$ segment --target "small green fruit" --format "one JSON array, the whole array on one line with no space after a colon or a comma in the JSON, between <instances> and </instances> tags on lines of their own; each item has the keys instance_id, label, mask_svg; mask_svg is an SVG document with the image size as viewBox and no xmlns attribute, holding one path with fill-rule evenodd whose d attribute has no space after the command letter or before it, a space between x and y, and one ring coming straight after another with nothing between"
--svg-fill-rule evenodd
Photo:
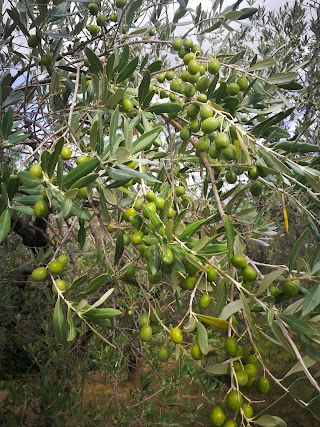
<instances>
[{"instance_id":1,"label":"small green fruit","mask_svg":"<svg viewBox=\"0 0 320 427\"><path fill-rule=\"evenodd\" d=\"M89 32L90 33L92 37L96 37L99 34L100 28L98 25L94 24L89 24L87 28L88 28Z\"/></svg>"},{"instance_id":2,"label":"small green fruit","mask_svg":"<svg viewBox=\"0 0 320 427\"><path fill-rule=\"evenodd\" d=\"M48 205L45 200L40 200L36 202L34 206L34 215L38 218L45 218L48 214Z\"/></svg>"},{"instance_id":3,"label":"small green fruit","mask_svg":"<svg viewBox=\"0 0 320 427\"><path fill-rule=\"evenodd\" d=\"M40 41L39 37L36 35L32 35L28 37L27 42L29 47L33 48L37 47Z\"/></svg>"},{"instance_id":4,"label":"small green fruit","mask_svg":"<svg viewBox=\"0 0 320 427\"><path fill-rule=\"evenodd\" d=\"M62 293L66 291L67 288L66 283L65 281L60 279L56 279L55 281L56 287L53 283L52 288L53 293L57 295L58 293L58 289L57 291L57 287Z\"/></svg>"},{"instance_id":5,"label":"small green fruit","mask_svg":"<svg viewBox=\"0 0 320 427\"><path fill-rule=\"evenodd\" d=\"M55 274L60 274L63 270L64 267L63 266L58 260L54 260L56 261L51 261L48 265L48 269L50 273Z\"/></svg>"},{"instance_id":6,"label":"small green fruit","mask_svg":"<svg viewBox=\"0 0 320 427\"><path fill-rule=\"evenodd\" d=\"M255 181L251 184L250 189L251 195L257 197L261 195L263 188L263 186L261 182L259 181Z\"/></svg>"},{"instance_id":7,"label":"small green fruit","mask_svg":"<svg viewBox=\"0 0 320 427\"><path fill-rule=\"evenodd\" d=\"M227 133L223 132L219 132L215 137L215 143L218 149L223 149L227 148L230 143L230 139Z\"/></svg>"},{"instance_id":8,"label":"small green fruit","mask_svg":"<svg viewBox=\"0 0 320 427\"><path fill-rule=\"evenodd\" d=\"M62 150L61 151L60 155L63 160L68 160L70 159L72 155L72 151L71 151L70 147L67 146L63 146Z\"/></svg>"},{"instance_id":9,"label":"small green fruit","mask_svg":"<svg viewBox=\"0 0 320 427\"><path fill-rule=\"evenodd\" d=\"M191 349L191 357L195 360L201 360L201 359L203 355L202 350L201 352L200 346L198 342L196 342L192 344Z\"/></svg>"},{"instance_id":10,"label":"small green fruit","mask_svg":"<svg viewBox=\"0 0 320 427\"><path fill-rule=\"evenodd\" d=\"M228 170L226 173L226 181L230 184L232 184L236 183L238 178L236 172L233 170Z\"/></svg>"},{"instance_id":11,"label":"small green fruit","mask_svg":"<svg viewBox=\"0 0 320 427\"><path fill-rule=\"evenodd\" d=\"M216 58L214 59L212 59L208 64L208 70L210 74L215 74L219 72L220 68L220 61Z\"/></svg>"},{"instance_id":12,"label":"small green fruit","mask_svg":"<svg viewBox=\"0 0 320 427\"><path fill-rule=\"evenodd\" d=\"M127 98L125 98L122 103L122 108L124 112L129 112L133 107L134 106L132 100Z\"/></svg>"},{"instance_id":13,"label":"small green fruit","mask_svg":"<svg viewBox=\"0 0 320 427\"><path fill-rule=\"evenodd\" d=\"M106 16L102 14L99 14L96 19L96 22L99 27L101 27L105 26L106 20Z\"/></svg>"},{"instance_id":14,"label":"small green fruit","mask_svg":"<svg viewBox=\"0 0 320 427\"><path fill-rule=\"evenodd\" d=\"M38 163L33 164L29 170L29 171L31 175L37 178L41 178L42 176L42 168L40 164Z\"/></svg>"},{"instance_id":15,"label":"small green fruit","mask_svg":"<svg viewBox=\"0 0 320 427\"><path fill-rule=\"evenodd\" d=\"M99 10L99 6L95 3L91 2L93 3L89 3L88 8L89 11L91 15L95 16L98 15Z\"/></svg>"},{"instance_id":16,"label":"small green fruit","mask_svg":"<svg viewBox=\"0 0 320 427\"><path fill-rule=\"evenodd\" d=\"M116 0L116 4L115 2L117 8L121 9L124 8L127 2L127 0Z\"/></svg>"},{"instance_id":17,"label":"small green fruit","mask_svg":"<svg viewBox=\"0 0 320 427\"><path fill-rule=\"evenodd\" d=\"M172 43L172 46L173 50L178 51L182 48L183 44L183 40L180 37L176 37L176 39L175 37Z\"/></svg>"},{"instance_id":18,"label":"small green fruit","mask_svg":"<svg viewBox=\"0 0 320 427\"><path fill-rule=\"evenodd\" d=\"M52 64L52 58L51 54L44 54L43 56L42 54L41 60L41 64L44 66L48 66Z\"/></svg>"},{"instance_id":19,"label":"small green fruit","mask_svg":"<svg viewBox=\"0 0 320 427\"><path fill-rule=\"evenodd\" d=\"M117 14L115 13L111 13L109 17L110 21L115 22L117 22Z\"/></svg>"},{"instance_id":20,"label":"small green fruit","mask_svg":"<svg viewBox=\"0 0 320 427\"><path fill-rule=\"evenodd\" d=\"M36 281L41 281L46 279L47 277L47 269L44 267L39 267L35 269L34 269L31 275L32 279Z\"/></svg>"},{"instance_id":21,"label":"small green fruit","mask_svg":"<svg viewBox=\"0 0 320 427\"><path fill-rule=\"evenodd\" d=\"M88 160L89 160L88 156L87 156L83 154L83 155L78 156L76 159L76 164L79 165L87 161Z\"/></svg>"}]
</instances>

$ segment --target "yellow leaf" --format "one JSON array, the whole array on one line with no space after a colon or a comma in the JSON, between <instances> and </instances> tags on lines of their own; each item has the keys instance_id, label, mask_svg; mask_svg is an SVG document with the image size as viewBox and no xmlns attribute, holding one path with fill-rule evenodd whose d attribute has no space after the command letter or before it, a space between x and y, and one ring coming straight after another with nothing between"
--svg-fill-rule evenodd
<instances>
[{"instance_id":1,"label":"yellow leaf","mask_svg":"<svg viewBox=\"0 0 320 427\"><path fill-rule=\"evenodd\" d=\"M283 210L283 215L284 219L285 227L286 232L288 233L289 229L288 214L286 207L285 202L284 194L282 194Z\"/></svg>"},{"instance_id":2,"label":"yellow leaf","mask_svg":"<svg viewBox=\"0 0 320 427\"><path fill-rule=\"evenodd\" d=\"M197 317L201 322L220 329L228 329L228 325L229 325L228 321L224 320L225 319L217 318L213 317L199 314L196 314Z\"/></svg>"}]
</instances>

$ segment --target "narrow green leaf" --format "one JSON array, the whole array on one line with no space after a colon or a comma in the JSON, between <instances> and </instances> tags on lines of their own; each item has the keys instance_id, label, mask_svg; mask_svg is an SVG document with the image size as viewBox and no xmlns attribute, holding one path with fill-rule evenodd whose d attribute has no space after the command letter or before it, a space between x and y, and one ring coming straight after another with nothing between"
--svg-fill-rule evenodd
<instances>
[{"instance_id":1,"label":"narrow green leaf","mask_svg":"<svg viewBox=\"0 0 320 427\"><path fill-rule=\"evenodd\" d=\"M261 135L273 125L279 123L292 114L295 108L291 108L285 111L282 111L271 117L261 122L257 125L251 129L250 133L251 133L257 137Z\"/></svg>"},{"instance_id":2,"label":"narrow green leaf","mask_svg":"<svg viewBox=\"0 0 320 427\"><path fill-rule=\"evenodd\" d=\"M248 7L250 8L245 8L241 10L242 14L241 17L237 20L241 20L249 18L254 15L254 14L258 12L259 9L258 8Z\"/></svg>"},{"instance_id":3,"label":"narrow green leaf","mask_svg":"<svg viewBox=\"0 0 320 427\"><path fill-rule=\"evenodd\" d=\"M302 312L302 316L305 316L312 312L319 304L320 306L320 283L316 284L314 284L310 290L309 290L305 296L303 306Z\"/></svg>"},{"instance_id":4,"label":"narrow green leaf","mask_svg":"<svg viewBox=\"0 0 320 427\"><path fill-rule=\"evenodd\" d=\"M83 249L86 237L86 230L84 226L80 226L77 235L77 240L79 244L80 249Z\"/></svg>"},{"instance_id":5,"label":"narrow green leaf","mask_svg":"<svg viewBox=\"0 0 320 427\"><path fill-rule=\"evenodd\" d=\"M179 240L183 240L181 241L187 240L197 231L205 224L211 221L214 216L211 216L205 219L195 221L192 223L186 226L182 233L179 236Z\"/></svg>"},{"instance_id":6,"label":"narrow green leaf","mask_svg":"<svg viewBox=\"0 0 320 427\"><path fill-rule=\"evenodd\" d=\"M91 125L90 134L90 146L93 152L94 151L96 150L97 141L98 137L98 133L99 121L97 117L93 120L93 121Z\"/></svg>"},{"instance_id":7,"label":"narrow green leaf","mask_svg":"<svg viewBox=\"0 0 320 427\"><path fill-rule=\"evenodd\" d=\"M2 104L2 107L3 109L7 107L15 104L19 101L24 97L24 93L21 91L13 91L5 100Z\"/></svg>"},{"instance_id":8,"label":"narrow green leaf","mask_svg":"<svg viewBox=\"0 0 320 427\"><path fill-rule=\"evenodd\" d=\"M232 11L228 11L224 16L226 20L236 21L237 20L242 16L242 12L240 11L230 10Z\"/></svg>"},{"instance_id":9,"label":"narrow green leaf","mask_svg":"<svg viewBox=\"0 0 320 427\"><path fill-rule=\"evenodd\" d=\"M199 33L199 35L201 35L207 33L211 33L217 29L222 25L222 20L219 20L215 22L215 24Z\"/></svg>"},{"instance_id":10,"label":"narrow green leaf","mask_svg":"<svg viewBox=\"0 0 320 427\"><path fill-rule=\"evenodd\" d=\"M316 145L304 142L294 141L282 141L273 145L273 149L277 149L291 152L292 153L303 153L318 152L320 151L320 147L316 146Z\"/></svg>"},{"instance_id":11,"label":"narrow green leaf","mask_svg":"<svg viewBox=\"0 0 320 427\"><path fill-rule=\"evenodd\" d=\"M84 295L88 295L94 292L102 285L108 283L109 275L107 274L103 274L99 276L90 281L88 285L85 288L83 292Z\"/></svg>"},{"instance_id":12,"label":"narrow green leaf","mask_svg":"<svg viewBox=\"0 0 320 427\"><path fill-rule=\"evenodd\" d=\"M314 346L304 335L300 335L300 340L303 348L310 357L314 360L318 362L320 362L320 352L317 347Z\"/></svg>"},{"instance_id":13,"label":"narrow green leaf","mask_svg":"<svg viewBox=\"0 0 320 427\"><path fill-rule=\"evenodd\" d=\"M219 290L219 296L216 303L213 308L212 315L216 317L220 316L222 312L224 307L226 306L227 300L227 289L225 285L226 284L222 282L217 285L219 287L218 292Z\"/></svg>"},{"instance_id":14,"label":"narrow green leaf","mask_svg":"<svg viewBox=\"0 0 320 427\"><path fill-rule=\"evenodd\" d=\"M59 157L57 171L57 183L60 190L62 190L63 180L63 174L64 168L63 161L61 157Z\"/></svg>"},{"instance_id":15,"label":"narrow green leaf","mask_svg":"<svg viewBox=\"0 0 320 427\"><path fill-rule=\"evenodd\" d=\"M147 110L144 111L157 114L170 113L177 113L182 109L181 105L174 103L169 102L167 103L161 103L153 105L145 109Z\"/></svg>"},{"instance_id":16,"label":"narrow green leaf","mask_svg":"<svg viewBox=\"0 0 320 427\"><path fill-rule=\"evenodd\" d=\"M119 105L117 105L117 106L113 113L112 114L110 123L109 136L109 142L111 147L110 151L112 156L114 153L114 148L116 141L116 135L118 127L119 117Z\"/></svg>"},{"instance_id":17,"label":"narrow green leaf","mask_svg":"<svg viewBox=\"0 0 320 427\"><path fill-rule=\"evenodd\" d=\"M27 29L20 19L20 16L17 9L15 8L11 9L7 8L6 11L10 17L19 28L26 37L29 37L29 33Z\"/></svg>"},{"instance_id":18,"label":"narrow green leaf","mask_svg":"<svg viewBox=\"0 0 320 427\"><path fill-rule=\"evenodd\" d=\"M42 184L42 180L33 176L27 171L22 171L18 173L18 176L20 181L25 187L30 188L34 188Z\"/></svg>"},{"instance_id":19,"label":"narrow green leaf","mask_svg":"<svg viewBox=\"0 0 320 427\"><path fill-rule=\"evenodd\" d=\"M246 296L244 295L242 291L240 291L240 296L243 304L244 314L246 317L246 319L250 327L251 332L254 338L258 340L259 338L258 332L253 322L249 306L247 300Z\"/></svg>"},{"instance_id":20,"label":"narrow green leaf","mask_svg":"<svg viewBox=\"0 0 320 427\"><path fill-rule=\"evenodd\" d=\"M289 83L278 84L277 86L286 90L294 90L294 91L303 89L303 86L299 83L295 81L292 81Z\"/></svg>"},{"instance_id":21,"label":"narrow green leaf","mask_svg":"<svg viewBox=\"0 0 320 427\"><path fill-rule=\"evenodd\" d=\"M313 389L310 385L310 384L309 380L305 377L300 377L302 378L297 378L293 383L289 385L288 389L291 396L295 399L303 400L304 402L308 401L313 393Z\"/></svg>"},{"instance_id":22,"label":"narrow green leaf","mask_svg":"<svg viewBox=\"0 0 320 427\"><path fill-rule=\"evenodd\" d=\"M158 61L155 61L147 67L147 71L148 70L150 74L154 73L160 70L161 70L163 63L161 60L156 60Z\"/></svg>"},{"instance_id":23,"label":"narrow green leaf","mask_svg":"<svg viewBox=\"0 0 320 427\"><path fill-rule=\"evenodd\" d=\"M198 341L200 348L201 352L205 355L207 354L209 350L208 343L208 334L206 329L202 323L198 321L197 322L197 335Z\"/></svg>"},{"instance_id":24,"label":"narrow green leaf","mask_svg":"<svg viewBox=\"0 0 320 427\"><path fill-rule=\"evenodd\" d=\"M309 172L306 167L304 171L304 175L308 182L311 186L312 187L318 192L320 192L320 176L316 176L313 174L309 173Z\"/></svg>"},{"instance_id":25,"label":"narrow green leaf","mask_svg":"<svg viewBox=\"0 0 320 427\"><path fill-rule=\"evenodd\" d=\"M95 181L99 176L99 174L97 173L90 173L92 174L88 174L88 175L81 178L77 181L71 186L69 191L72 189L80 188L85 187L89 184Z\"/></svg>"},{"instance_id":26,"label":"narrow green leaf","mask_svg":"<svg viewBox=\"0 0 320 427\"><path fill-rule=\"evenodd\" d=\"M117 200L113 193L108 189L103 186L99 188L102 190L103 196L104 196L106 201L111 205L117 205Z\"/></svg>"},{"instance_id":27,"label":"narrow green leaf","mask_svg":"<svg viewBox=\"0 0 320 427\"><path fill-rule=\"evenodd\" d=\"M158 183L159 181L154 177L153 176L138 172L137 170L132 169L125 165L121 164L119 164L118 167L120 170L121 171L128 176L129 176L129 179L134 178L138 178L143 179L150 183Z\"/></svg>"},{"instance_id":28,"label":"narrow green leaf","mask_svg":"<svg viewBox=\"0 0 320 427\"><path fill-rule=\"evenodd\" d=\"M229 364L223 363L215 363L205 367L204 369L207 373L215 375L225 375L229 372L228 371Z\"/></svg>"},{"instance_id":29,"label":"narrow green leaf","mask_svg":"<svg viewBox=\"0 0 320 427\"><path fill-rule=\"evenodd\" d=\"M83 317L94 322L97 320L104 319L108 319L116 317L122 314L120 310L112 308L103 308L97 309L99 308L94 308L90 310L85 312L86 313L81 313Z\"/></svg>"},{"instance_id":30,"label":"narrow green leaf","mask_svg":"<svg viewBox=\"0 0 320 427\"><path fill-rule=\"evenodd\" d=\"M297 373L303 371L303 367L301 363L299 362L297 362L287 373L284 377L284 378L288 378L287 377ZM304 364L308 369L314 365L317 362L308 355L305 355L303 358L303 362Z\"/></svg>"},{"instance_id":31,"label":"narrow green leaf","mask_svg":"<svg viewBox=\"0 0 320 427\"><path fill-rule=\"evenodd\" d=\"M87 274L85 274L74 280L72 284L68 290L73 290L78 288L87 282Z\"/></svg>"},{"instance_id":32,"label":"narrow green leaf","mask_svg":"<svg viewBox=\"0 0 320 427\"><path fill-rule=\"evenodd\" d=\"M219 73L217 73L211 82L209 87L207 91L207 95L208 99L212 99L213 98L213 94L217 84L219 80Z\"/></svg>"},{"instance_id":33,"label":"narrow green leaf","mask_svg":"<svg viewBox=\"0 0 320 427\"><path fill-rule=\"evenodd\" d=\"M19 129L20 130L15 131L8 136L8 140L10 144L17 144L23 141L28 138L28 135L24 133Z\"/></svg>"},{"instance_id":34,"label":"narrow green leaf","mask_svg":"<svg viewBox=\"0 0 320 427\"><path fill-rule=\"evenodd\" d=\"M144 206L143 209L144 214L148 217L151 222L153 226L156 230L161 236L165 236L165 227L164 225L157 214L150 210L148 207Z\"/></svg>"},{"instance_id":35,"label":"narrow green leaf","mask_svg":"<svg viewBox=\"0 0 320 427\"><path fill-rule=\"evenodd\" d=\"M270 84L276 84L274 85L280 84L289 83L293 80L297 78L297 73L293 72L289 72L285 73L276 73L272 75L267 78L267 82Z\"/></svg>"},{"instance_id":36,"label":"narrow green leaf","mask_svg":"<svg viewBox=\"0 0 320 427\"><path fill-rule=\"evenodd\" d=\"M144 75L144 76L139 86L138 94L138 98L141 105L148 93L151 79L150 77L150 73L148 70Z\"/></svg>"},{"instance_id":37,"label":"narrow green leaf","mask_svg":"<svg viewBox=\"0 0 320 427\"><path fill-rule=\"evenodd\" d=\"M162 129L162 127L156 127L151 130L143 134L134 141L133 140L132 147L132 154L135 154L148 148L149 148L159 135Z\"/></svg>"},{"instance_id":38,"label":"narrow green leaf","mask_svg":"<svg viewBox=\"0 0 320 427\"><path fill-rule=\"evenodd\" d=\"M275 65L276 63L276 62L273 58L270 58L259 61L252 65L249 69L249 71L254 71L263 70L271 67Z\"/></svg>"},{"instance_id":39,"label":"narrow green leaf","mask_svg":"<svg viewBox=\"0 0 320 427\"><path fill-rule=\"evenodd\" d=\"M103 66L101 61L91 49L87 47L85 47L85 54L87 57L89 61L89 68L91 72L92 73L98 75L103 73Z\"/></svg>"},{"instance_id":40,"label":"narrow green leaf","mask_svg":"<svg viewBox=\"0 0 320 427\"><path fill-rule=\"evenodd\" d=\"M20 213L30 216L34 215L34 209L28 206L16 206L18 205L14 206L13 205L12 210L13 210Z\"/></svg>"},{"instance_id":41,"label":"narrow green leaf","mask_svg":"<svg viewBox=\"0 0 320 427\"><path fill-rule=\"evenodd\" d=\"M1 188L1 193L2 201L1 199L2 208L3 208L7 207L9 202L8 197L7 190L5 185L2 181L0 186Z\"/></svg>"},{"instance_id":42,"label":"narrow green leaf","mask_svg":"<svg viewBox=\"0 0 320 427\"><path fill-rule=\"evenodd\" d=\"M79 218L84 219L82 220L87 221L91 219L91 215L89 211L85 209L81 209L79 206L74 203L73 203L70 214Z\"/></svg>"},{"instance_id":43,"label":"narrow green leaf","mask_svg":"<svg viewBox=\"0 0 320 427\"><path fill-rule=\"evenodd\" d=\"M224 220L225 227L226 233L227 242L228 254L228 258L229 264L231 263L231 259L233 255L233 249L234 245L235 233L233 225L230 219L227 215L225 215Z\"/></svg>"},{"instance_id":44,"label":"narrow green leaf","mask_svg":"<svg viewBox=\"0 0 320 427\"><path fill-rule=\"evenodd\" d=\"M114 69L115 55L113 52L108 59L106 65L106 74L109 80L111 80L113 78L114 74Z\"/></svg>"},{"instance_id":45,"label":"narrow green leaf","mask_svg":"<svg viewBox=\"0 0 320 427\"><path fill-rule=\"evenodd\" d=\"M56 338L59 343L63 345L66 345L67 341L67 327L66 322L61 305L61 301L59 297L58 298L56 302L53 317L53 327Z\"/></svg>"},{"instance_id":46,"label":"narrow green leaf","mask_svg":"<svg viewBox=\"0 0 320 427\"><path fill-rule=\"evenodd\" d=\"M9 208L6 208L2 213L0 217L0 244L4 243L3 242L6 238L10 231L11 227L11 217Z\"/></svg>"},{"instance_id":47,"label":"narrow green leaf","mask_svg":"<svg viewBox=\"0 0 320 427\"><path fill-rule=\"evenodd\" d=\"M116 240L115 257L114 262L115 266L120 260L124 250L124 242L123 233L121 232L119 232Z\"/></svg>"},{"instance_id":48,"label":"narrow green leaf","mask_svg":"<svg viewBox=\"0 0 320 427\"><path fill-rule=\"evenodd\" d=\"M217 104L221 104L222 100L226 93L227 86L226 82L222 81L221 81L219 86L216 92L216 102Z\"/></svg>"},{"instance_id":49,"label":"narrow green leaf","mask_svg":"<svg viewBox=\"0 0 320 427\"><path fill-rule=\"evenodd\" d=\"M137 56L120 72L116 78L116 80L117 84L122 82L128 78L133 74L137 67L139 61L139 57Z\"/></svg>"},{"instance_id":50,"label":"narrow green leaf","mask_svg":"<svg viewBox=\"0 0 320 427\"><path fill-rule=\"evenodd\" d=\"M256 424L263 427L287 427L287 425L284 420L276 416L267 415L263 415L256 420L255 423Z\"/></svg>"},{"instance_id":51,"label":"narrow green leaf","mask_svg":"<svg viewBox=\"0 0 320 427\"><path fill-rule=\"evenodd\" d=\"M62 203L60 212L54 216L55 218L60 219L65 218L70 214L72 207L73 204L72 199L68 198L65 198Z\"/></svg>"},{"instance_id":52,"label":"narrow green leaf","mask_svg":"<svg viewBox=\"0 0 320 427\"><path fill-rule=\"evenodd\" d=\"M276 270L271 272L268 274L261 280L259 288L256 294L257 296L261 294L267 290L271 284L283 274L285 270L285 268L280 268Z\"/></svg>"},{"instance_id":53,"label":"narrow green leaf","mask_svg":"<svg viewBox=\"0 0 320 427\"><path fill-rule=\"evenodd\" d=\"M90 173L98 166L100 162L98 158L94 157L82 163L77 166L72 170L65 176L64 175L63 181L64 187L68 189L69 188L76 182L81 178L88 175Z\"/></svg>"},{"instance_id":54,"label":"narrow green leaf","mask_svg":"<svg viewBox=\"0 0 320 427\"><path fill-rule=\"evenodd\" d=\"M57 94L57 91L60 79L60 74L57 72L59 71L53 71L52 75L51 76L51 80L49 88L49 93L51 97Z\"/></svg>"},{"instance_id":55,"label":"narrow green leaf","mask_svg":"<svg viewBox=\"0 0 320 427\"><path fill-rule=\"evenodd\" d=\"M154 244L150 246L150 256L148 262L150 268L151 274L155 274L159 271L161 263L160 257L160 253L158 244Z\"/></svg>"},{"instance_id":56,"label":"narrow green leaf","mask_svg":"<svg viewBox=\"0 0 320 427\"><path fill-rule=\"evenodd\" d=\"M19 179L17 175L11 175L8 181L7 187L7 191L9 200L12 200L16 193L18 189L20 184Z\"/></svg>"},{"instance_id":57,"label":"narrow green leaf","mask_svg":"<svg viewBox=\"0 0 320 427\"><path fill-rule=\"evenodd\" d=\"M41 160L41 166L43 170L44 171L46 172L50 158L50 154L49 150L44 150L46 151L43 151L40 158Z\"/></svg>"},{"instance_id":58,"label":"narrow green leaf","mask_svg":"<svg viewBox=\"0 0 320 427\"><path fill-rule=\"evenodd\" d=\"M295 264L295 262L301 247L305 240L307 236L309 229L306 229L300 236L295 243L290 253L289 261L288 263L289 271L291 272Z\"/></svg>"},{"instance_id":59,"label":"narrow green leaf","mask_svg":"<svg viewBox=\"0 0 320 427\"><path fill-rule=\"evenodd\" d=\"M3 117L1 125L1 128L2 136L4 140L8 139L10 133L13 125L13 110L11 106L6 112Z\"/></svg>"},{"instance_id":60,"label":"narrow green leaf","mask_svg":"<svg viewBox=\"0 0 320 427\"><path fill-rule=\"evenodd\" d=\"M220 318L227 320L235 313L236 313L240 310L243 309L243 304L242 300L236 300L226 305L223 309L220 315Z\"/></svg>"},{"instance_id":61,"label":"narrow green leaf","mask_svg":"<svg viewBox=\"0 0 320 427\"><path fill-rule=\"evenodd\" d=\"M307 408L312 414L314 418L320 421L320 395L314 397L309 403Z\"/></svg>"},{"instance_id":62,"label":"narrow green leaf","mask_svg":"<svg viewBox=\"0 0 320 427\"><path fill-rule=\"evenodd\" d=\"M113 94L107 99L106 104L107 107L114 107L118 102L124 98L124 90L122 89L117 89L114 94Z\"/></svg>"},{"instance_id":63,"label":"narrow green leaf","mask_svg":"<svg viewBox=\"0 0 320 427\"><path fill-rule=\"evenodd\" d=\"M65 142L65 140L62 136L57 142L55 146L54 151L51 153L47 168L47 173L50 180L54 172L54 170L58 161L60 154Z\"/></svg>"},{"instance_id":64,"label":"narrow green leaf","mask_svg":"<svg viewBox=\"0 0 320 427\"><path fill-rule=\"evenodd\" d=\"M276 338L279 344L286 349L289 354L293 355L292 349L291 348L287 340L284 336L277 322L276 321L272 321L271 325L270 323L270 328L272 332Z\"/></svg>"},{"instance_id":65,"label":"narrow green leaf","mask_svg":"<svg viewBox=\"0 0 320 427\"><path fill-rule=\"evenodd\" d=\"M311 262L311 263L312 270L311 275L314 275L317 273L314 274L313 271L316 268L318 268L318 265L320 261L320 245L318 245L315 249L312 255ZM9 194L9 191L8 192Z\"/></svg>"},{"instance_id":66,"label":"narrow green leaf","mask_svg":"<svg viewBox=\"0 0 320 427\"><path fill-rule=\"evenodd\" d=\"M68 308L67 316L67 320L69 325L69 331L67 339L68 342L73 342L76 337L76 330L74 322L70 308Z\"/></svg>"},{"instance_id":67,"label":"narrow green leaf","mask_svg":"<svg viewBox=\"0 0 320 427\"><path fill-rule=\"evenodd\" d=\"M287 315L279 314L279 318L282 320L290 327L300 334L310 337L315 335L315 331L311 326L311 325L304 321L296 317Z\"/></svg>"},{"instance_id":68,"label":"narrow green leaf","mask_svg":"<svg viewBox=\"0 0 320 427\"><path fill-rule=\"evenodd\" d=\"M211 256L216 255L223 254L228 252L227 244L210 244L206 246L198 252L198 255L203 256Z\"/></svg>"},{"instance_id":69,"label":"narrow green leaf","mask_svg":"<svg viewBox=\"0 0 320 427\"><path fill-rule=\"evenodd\" d=\"M284 174L292 175L292 170L289 168L271 152L269 151L265 151L263 147L262 147L258 149L259 154L262 156L268 166L281 173L286 173Z\"/></svg>"}]
</instances>

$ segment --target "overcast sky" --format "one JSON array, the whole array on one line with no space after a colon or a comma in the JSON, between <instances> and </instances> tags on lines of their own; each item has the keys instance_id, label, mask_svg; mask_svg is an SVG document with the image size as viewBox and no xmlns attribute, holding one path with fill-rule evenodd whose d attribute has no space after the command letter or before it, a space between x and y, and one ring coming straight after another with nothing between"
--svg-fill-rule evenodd
<instances>
[{"instance_id":1,"label":"overcast sky","mask_svg":"<svg viewBox=\"0 0 320 427\"><path fill-rule=\"evenodd\" d=\"M273 10L278 9L285 4L287 0L266 0L265 3L267 10ZM194 7L200 3L202 4L203 9L209 7L212 0L190 0L189 3L189 7ZM233 4L237 1L235 0L224 0L223 7L224 8L229 5ZM248 7L248 4L246 0L244 0L239 7L240 8ZM261 5L263 4L263 0L257 0L256 3L257 5Z\"/></svg>"}]
</instances>

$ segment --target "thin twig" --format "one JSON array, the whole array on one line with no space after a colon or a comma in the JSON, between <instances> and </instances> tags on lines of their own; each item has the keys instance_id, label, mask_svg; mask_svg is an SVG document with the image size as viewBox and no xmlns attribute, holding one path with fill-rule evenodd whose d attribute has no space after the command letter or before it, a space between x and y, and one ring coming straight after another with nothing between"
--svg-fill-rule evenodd
<instances>
[{"instance_id":1,"label":"thin twig","mask_svg":"<svg viewBox=\"0 0 320 427\"><path fill-rule=\"evenodd\" d=\"M277 314L275 314L275 317L282 332L285 337L289 343L296 356L302 367L305 374L309 380L309 381L317 391L319 394L320 392L320 387L316 380L315 380L305 364L301 355L296 345L292 339L285 326L284 327L284 322L281 320Z\"/></svg>"}]
</instances>

